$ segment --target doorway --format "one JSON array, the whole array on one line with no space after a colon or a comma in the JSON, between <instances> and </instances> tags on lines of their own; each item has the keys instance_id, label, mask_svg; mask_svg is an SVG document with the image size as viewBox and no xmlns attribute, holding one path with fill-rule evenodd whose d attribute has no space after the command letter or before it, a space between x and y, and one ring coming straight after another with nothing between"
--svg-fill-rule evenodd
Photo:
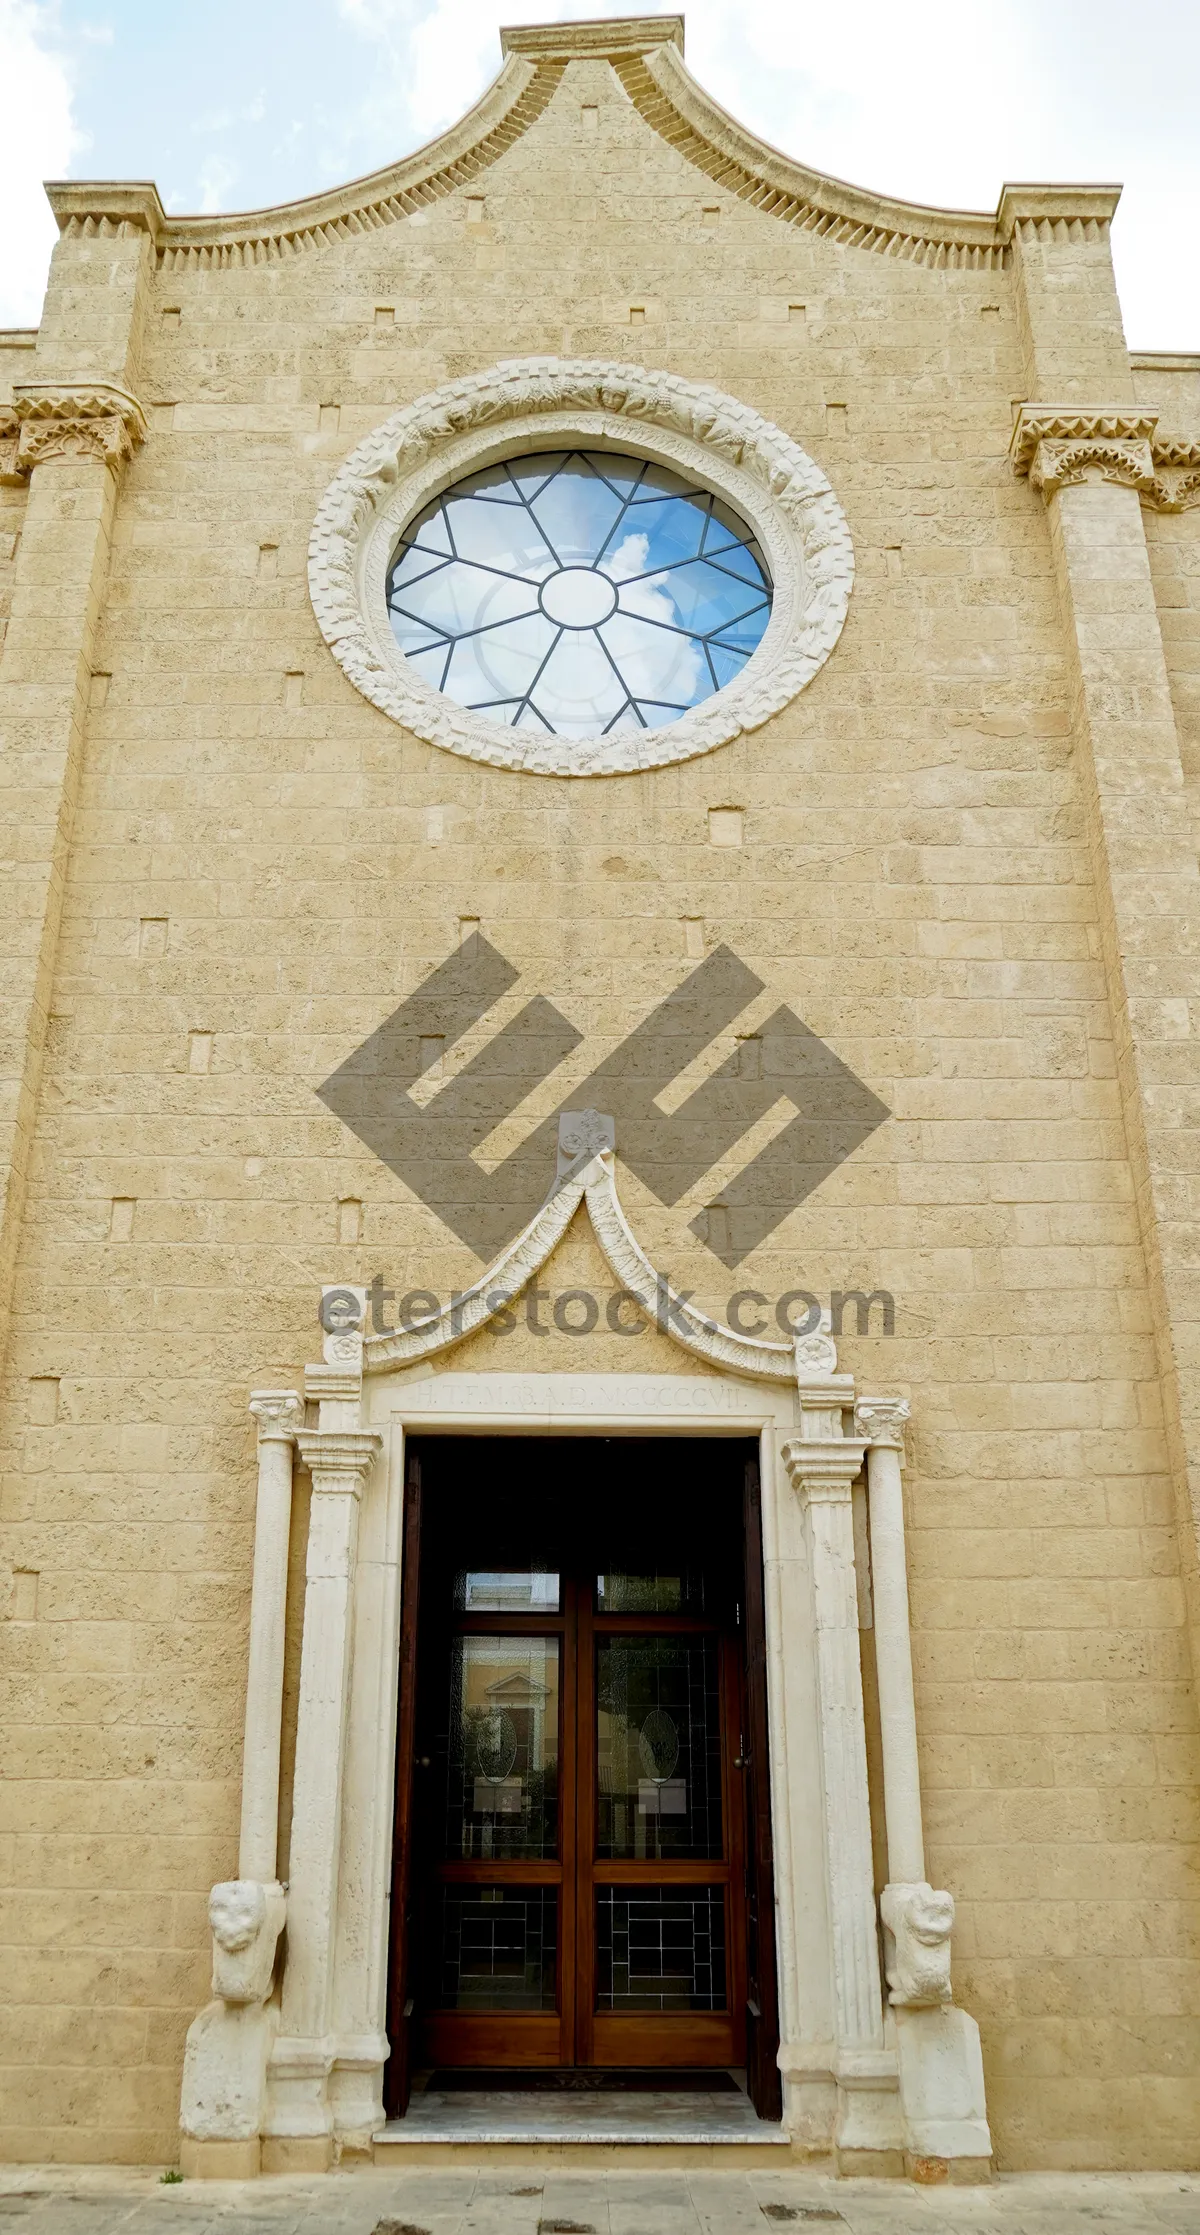
<instances>
[{"instance_id":1,"label":"doorway","mask_svg":"<svg viewBox=\"0 0 1200 2235\"><path fill-rule=\"evenodd\" d=\"M779 2117L757 1445L731 1439L444 1437L410 1439L407 1460L388 2088L390 2114L404 2111L413 2068L569 2074L745 2068L760 2117Z\"/></svg>"}]
</instances>

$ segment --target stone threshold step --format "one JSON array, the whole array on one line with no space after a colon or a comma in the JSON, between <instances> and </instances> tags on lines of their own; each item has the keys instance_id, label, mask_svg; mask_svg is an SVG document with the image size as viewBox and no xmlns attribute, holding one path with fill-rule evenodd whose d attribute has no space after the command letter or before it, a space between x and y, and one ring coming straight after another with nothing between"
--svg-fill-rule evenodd
<instances>
[{"instance_id":1,"label":"stone threshold step","mask_svg":"<svg viewBox=\"0 0 1200 2235\"><path fill-rule=\"evenodd\" d=\"M562 2134L490 2136L463 2133L455 2137L431 2135L427 2128L407 2139L401 2136L397 2129L386 2128L373 2137L373 2161L377 2167L492 2163L513 2166L522 2162L573 2167L596 2165L639 2168L732 2167L763 2162L764 2150L802 2158L811 2166L811 2153L793 2149L788 2136L779 2129L769 2129L761 2136L690 2139L655 2134L614 2138L592 2136L566 2137Z\"/></svg>"}]
</instances>

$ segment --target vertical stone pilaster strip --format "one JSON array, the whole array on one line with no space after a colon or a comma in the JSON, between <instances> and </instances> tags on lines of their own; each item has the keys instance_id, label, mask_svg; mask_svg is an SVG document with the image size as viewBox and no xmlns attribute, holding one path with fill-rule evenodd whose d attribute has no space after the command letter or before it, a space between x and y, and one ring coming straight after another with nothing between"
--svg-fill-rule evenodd
<instances>
[{"instance_id":1,"label":"vertical stone pilaster strip","mask_svg":"<svg viewBox=\"0 0 1200 2235\"><path fill-rule=\"evenodd\" d=\"M1047 190L1006 188L1028 398L1014 430L1013 463L1043 494L1065 631L1072 713L1115 1046L1117 1075L1153 1316L1195 1671L1200 1676L1200 1292L1196 1282L1194 1237L1200 1205L1200 1038L1196 1002L1200 931L1200 879L1186 799L1177 731L1143 524L1140 493L1152 479L1152 424L1137 409L1105 224L1057 228L1021 199Z\"/></svg>"},{"instance_id":2,"label":"vertical stone pilaster strip","mask_svg":"<svg viewBox=\"0 0 1200 2235\"><path fill-rule=\"evenodd\" d=\"M833 1944L836 2045L839 2052L882 2048L883 2032L853 1538L852 1485L861 1463L861 1444L847 1442L841 1447L798 1440L785 1445L782 1456L807 1514L811 1554L829 1895Z\"/></svg>"},{"instance_id":3,"label":"vertical stone pilaster strip","mask_svg":"<svg viewBox=\"0 0 1200 2235\"><path fill-rule=\"evenodd\" d=\"M258 1478L244 1738L239 1863L240 1878L270 1882L276 1878L282 1710L294 1440L305 1414L300 1395L290 1391L263 1391L252 1394L249 1408L258 1423Z\"/></svg>"},{"instance_id":4,"label":"vertical stone pilaster strip","mask_svg":"<svg viewBox=\"0 0 1200 2235\"><path fill-rule=\"evenodd\" d=\"M0 861L12 874L0 959L0 1357L4 1354L39 1098L96 642L104 602L120 469L145 432L142 415L128 388L137 377L144 306L152 271L156 194L135 188L118 216L86 235L77 221L66 224L54 252L43 318L26 383L13 391L17 435L13 468L31 481L14 575L11 616L0 663L0 736L4 740L0 830Z\"/></svg>"},{"instance_id":5,"label":"vertical stone pilaster strip","mask_svg":"<svg viewBox=\"0 0 1200 2235\"><path fill-rule=\"evenodd\" d=\"M271 2135L303 2137L320 2144L333 2133L327 2083L332 2059L332 1997L359 1509L363 1481L382 1444L379 1435L353 1430L300 1431L298 1439L312 1482L294 1781L288 1912L288 1950L282 1992L281 2035L272 2058L276 2104L267 2129Z\"/></svg>"}]
</instances>

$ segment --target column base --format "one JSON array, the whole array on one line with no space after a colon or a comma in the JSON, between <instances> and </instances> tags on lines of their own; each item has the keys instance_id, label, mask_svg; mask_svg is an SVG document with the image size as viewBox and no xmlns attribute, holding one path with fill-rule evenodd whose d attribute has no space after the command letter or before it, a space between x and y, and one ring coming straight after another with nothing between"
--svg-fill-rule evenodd
<instances>
[{"instance_id":1,"label":"column base","mask_svg":"<svg viewBox=\"0 0 1200 2235\"><path fill-rule=\"evenodd\" d=\"M992 2146L986 2114L984 2079L978 2026L966 2011L950 2006L893 2009L906 2156L915 2169L911 2177L926 2184L990 2177Z\"/></svg>"},{"instance_id":2,"label":"column base","mask_svg":"<svg viewBox=\"0 0 1200 2235\"><path fill-rule=\"evenodd\" d=\"M964 2185L992 2182L994 2170L991 2157L972 2157L966 2156L954 2158L914 2156L910 2153L905 2153L905 2175L917 2185Z\"/></svg>"},{"instance_id":3,"label":"column base","mask_svg":"<svg viewBox=\"0 0 1200 2235\"><path fill-rule=\"evenodd\" d=\"M258 2177L261 2170L261 2142L258 2136L240 2140L200 2140L183 2135L180 2145L179 2169L185 2179L208 2180L244 2180Z\"/></svg>"},{"instance_id":4,"label":"column base","mask_svg":"<svg viewBox=\"0 0 1200 2235\"><path fill-rule=\"evenodd\" d=\"M261 2169L264 2174L324 2173L331 2170L334 2160L334 2147L332 2135L309 2135L305 2136L268 2136L263 2138L261 2146Z\"/></svg>"}]
</instances>

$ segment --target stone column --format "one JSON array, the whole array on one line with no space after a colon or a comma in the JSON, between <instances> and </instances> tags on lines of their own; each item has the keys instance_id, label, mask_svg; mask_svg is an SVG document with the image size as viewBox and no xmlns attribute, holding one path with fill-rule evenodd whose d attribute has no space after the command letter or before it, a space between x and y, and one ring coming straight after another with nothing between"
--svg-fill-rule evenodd
<instances>
[{"instance_id":1,"label":"stone column","mask_svg":"<svg viewBox=\"0 0 1200 2235\"><path fill-rule=\"evenodd\" d=\"M853 1533L852 1487L862 1465L863 1443L841 1435L841 1393L801 1390L802 1435L784 1446L781 1456L805 1512L811 1565L828 1895L831 1924L835 2040L833 2060L839 2100L835 2144L839 2168L846 2172L899 2172L902 2147L894 2056L885 2046L875 1905Z\"/></svg>"},{"instance_id":2,"label":"stone column","mask_svg":"<svg viewBox=\"0 0 1200 2235\"><path fill-rule=\"evenodd\" d=\"M333 2159L333 2117L328 2080L335 2057L333 1985L359 1509L364 1480L381 1446L380 1436L348 1427L299 1432L299 1446L313 1477L295 1765L288 1912L288 1951L283 1983L280 2034L270 2057L271 2104L264 2129L263 2168L268 2171L325 2170Z\"/></svg>"},{"instance_id":3,"label":"stone column","mask_svg":"<svg viewBox=\"0 0 1200 2235\"><path fill-rule=\"evenodd\" d=\"M890 2015L895 2027L906 2168L912 2178L926 2181L987 2179L992 2168L978 2027L969 2014L952 2006L950 1962L954 1899L926 1881L908 1592L901 1463L908 1402L893 1398L863 1398L855 1406L855 1427L866 1447L874 1643L878 1688L889 1879L881 1898Z\"/></svg>"},{"instance_id":4,"label":"stone column","mask_svg":"<svg viewBox=\"0 0 1200 2235\"><path fill-rule=\"evenodd\" d=\"M294 1441L304 1419L303 1399L291 1391L263 1391L252 1394L249 1407L258 1424L258 1480L243 1762L239 1870L242 1879L269 1882L276 1879L283 1686Z\"/></svg>"},{"instance_id":5,"label":"stone column","mask_svg":"<svg viewBox=\"0 0 1200 2235\"><path fill-rule=\"evenodd\" d=\"M51 192L62 231L52 261L43 318L27 381L14 389L14 407L0 430L0 469L8 482L30 481L14 577L11 614L0 665L0 730L5 742L6 780L0 831L0 861L11 874L0 949L0 1351L4 1346L37 1111L98 629L104 607L117 488L126 464L146 432L135 394L144 304L152 281L154 233L162 214L153 188L115 188L110 209L103 189L76 187Z\"/></svg>"},{"instance_id":6,"label":"stone column","mask_svg":"<svg viewBox=\"0 0 1200 2235\"><path fill-rule=\"evenodd\" d=\"M1005 188L999 221L1012 246L1014 286L1024 346L1027 401L1017 414L1010 457L1044 502L1066 638L1074 741L1084 800L1121 1099L1151 1297L1196 1673L1200 1674L1200 1287L1195 1280L1195 1232L1200 1209L1200 1137L1193 1118L1200 1095L1200 1035L1196 1007L1196 971L1200 945L1200 879L1141 511L1142 502L1173 502L1156 469L1156 420L1136 404L1109 252L1108 221L1118 198L1112 189Z\"/></svg>"}]
</instances>

